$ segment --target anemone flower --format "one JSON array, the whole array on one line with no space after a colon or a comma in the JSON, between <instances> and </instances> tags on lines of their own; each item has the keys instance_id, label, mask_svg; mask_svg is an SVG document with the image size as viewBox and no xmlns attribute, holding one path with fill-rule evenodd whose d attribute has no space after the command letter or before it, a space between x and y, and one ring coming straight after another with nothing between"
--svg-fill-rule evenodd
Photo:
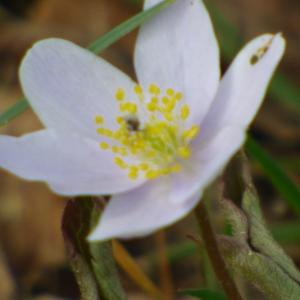
<instances>
[{"instance_id":1,"label":"anemone flower","mask_svg":"<svg viewBox=\"0 0 300 300\"><path fill-rule=\"evenodd\" d=\"M284 52L285 43L280 34L265 34L254 39L241 50L221 80L220 75L219 49L209 16L202 2L194 0L177 0L141 27L136 44L134 58L137 82L104 60L68 41L60 39L48 39L38 42L28 51L20 67L20 80L24 93L45 129L18 137L0 135L0 166L25 179L45 181L55 193L68 196L83 195L112 195L95 230L89 236L89 240L103 240L116 237L123 238L143 236L180 219L193 209L201 197L203 191L222 171L229 160L243 144L247 128L258 110L273 72ZM155 0L145 0L145 10L161 1Z\"/></svg>"}]
</instances>

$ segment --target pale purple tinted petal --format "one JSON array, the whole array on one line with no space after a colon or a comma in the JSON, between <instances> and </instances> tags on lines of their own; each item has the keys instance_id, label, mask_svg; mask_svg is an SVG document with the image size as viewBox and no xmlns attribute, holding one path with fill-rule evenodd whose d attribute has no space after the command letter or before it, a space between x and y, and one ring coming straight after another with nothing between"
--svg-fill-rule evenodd
<instances>
[{"instance_id":1,"label":"pale purple tinted petal","mask_svg":"<svg viewBox=\"0 0 300 300\"><path fill-rule=\"evenodd\" d=\"M134 83L130 78L107 62L88 51L68 41L57 39L47 39L37 43L28 52L21 65L20 72L20 79L23 90L31 105L45 126L59 130L67 130L81 134L93 138L97 138L95 128L94 119L97 114L104 115L107 127L114 128L116 125L115 119L118 113L118 103L113 99L117 88L123 88L128 92L130 100L134 100L132 94Z\"/></svg>"},{"instance_id":2,"label":"pale purple tinted petal","mask_svg":"<svg viewBox=\"0 0 300 300\"><path fill-rule=\"evenodd\" d=\"M245 128L250 124L261 104L271 77L283 54L285 46L285 42L280 34L275 35L265 34L253 40L244 47L233 62L222 80L215 99L208 114L204 120L202 126L202 131L211 134L211 131L215 131L225 126L237 126ZM257 52L262 50L266 47L263 55L254 63Z\"/></svg>"},{"instance_id":3,"label":"pale purple tinted petal","mask_svg":"<svg viewBox=\"0 0 300 300\"><path fill-rule=\"evenodd\" d=\"M219 52L217 43L210 19L206 9L201 1L191 0L178 0L167 8L158 14L142 26L139 32L135 52L135 64L137 76L140 83L145 87L152 83L158 84L164 92L167 88L172 88L178 91L183 92L185 101L190 105L191 110L191 114L188 122L200 123L207 111L217 89L219 81ZM159 1L147 0L144 8L148 8Z\"/></svg>"},{"instance_id":4,"label":"pale purple tinted petal","mask_svg":"<svg viewBox=\"0 0 300 300\"><path fill-rule=\"evenodd\" d=\"M244 130L240 128L230 127L226 127L208 138L203 139L201 134L192 144L192 157L183 165L184 169L180 173L172 175L172 180L173 186L171 199L183 201L185 198L189 197L197 191L202 190L207 186L219 175L220 175L226 165L231 158L243 144L245 136Z\"/></svg>"},{"instance_id":5,"label":"pale purple tinted petal","mask_svg":"<svg viewBox=\"0 0 300 300\"><path fill-rule=\"evenodd\" d=\"M67 195L92 195L107 194L125 191L132 189L142 184L144 180L131 180L127 177L126 173L115 165L113 161L113 154L109 151L101 150L98 144L92 140L73 134L57 133L52 130L43 130L18 138L0 135L0 167L1 167L23 178L30 180L46 181L56 193Z\"/></svg>"},{"instance_id":6,"label":"pale purple tinted petal","mask_svg":"<svg viewBox=\"0 0 300 300\"><path fill-rule=\"evenodd\" d=\"M206 186L219 175L228 161L241 145L244 138L244 134L242 130L231 128L225 128L209 140L204 141L194 145L194 154L188 166L180 173L172 176L162 177L156 180L148 182L141 187L127 193L118 194L113 196L103 213L99 224L89 238L91 240L101 240L113 238L128 238L142 236L151 233L160 228L173 223L187 214L193 208Z\"/></svg>"},{"instance_id":7,"label":"pale purple tinted petal","mask_svg":"<svg viewBox=\"0 0 300 300\"><path fill-rule=\"evenodd\" d=\"M169 198L171 185L169 181L165 179L151 181L136 190L118 195L113 196L108 205L105 209L101 217L100 223L98 225L89 237L90 241L111 239L112 238L127 238L140 237L149 234L161 227L172 223L186 215L194 206L200 198L200 194L189 199L183 202L172 202Z\"/></svg>"}]
</instances>

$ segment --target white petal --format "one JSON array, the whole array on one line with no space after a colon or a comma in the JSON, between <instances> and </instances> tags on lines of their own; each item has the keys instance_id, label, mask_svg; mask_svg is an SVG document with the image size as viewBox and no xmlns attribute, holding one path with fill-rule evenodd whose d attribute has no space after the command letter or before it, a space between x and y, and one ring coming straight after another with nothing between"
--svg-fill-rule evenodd
<instances>
[{"instance_id":1,"label":"white petal","mask_svg":"<svg viewBox=\"0 0 300 300\"><path fill-rule=\"evenodd\" d=\"M226 128L210 139L194 145L194 155L187 169L180 173L173 176L166 177L162 177L154 181L148 182L141 187L129 192L116 195L114 195L105 209L101 217L100 222L94 231L89 237L90 240L103 240L113 238L129 238L142 236L151 233L160 228L173 223L187 214L194 206L200 198L203 191L207 185L219 175L228 161L241 145L244 139L244 134L242 130L231 128Z\"/></svg>"},{"instance_id":2,"label":"white petal","mask_svg":"<svg viewBox=\"0 0 300 300\"><path fill-rule=\"evenodd\" d=\"M186 215L195 205L200 198L200 194L193 197L183 202L173 202L169 200L170 188L169 181L165 179L161 180L151 181L133 191L113 196L104 211L101 217L100 222L88 238L90 241L103 240L114 238L127 238L140 237L151 233L159 228L172 223Z\"/></svg>"},{"instance_id":3,"label":"white petal","mask_svg":"<svg viewBox=\"0 0 300 300\"><path fill-rule=\"evenodd\" d=\"M172 196L172 199L183 201L187 197L189 197L197 191L202 190L207 186L219 175L220 175L227 163L242 145L245 138L245 134L243 129L234 127L225 127L214 135L203 139L201 134L192 144L192 158L184 164L184 169L179 174L174 174L172 179L174 188L173 188L172 192L176 197ZM190 191L187 196L186 191Z\"/></svg>"},{"instance_id":4,"label":"white petal","mask_svg":"<svg viewBox=\"0 0 300 300\"><path fill-rule=\"evenodd\" d=\"M266 91L267 86L277 65L282 57L285 47L285 42L280 34L275 35L265 34L255 39L246 45L244 49L240 52L233 62L222 80L216 97L208 114L203 122L202 131L218 130L220 127L236 125L246 128L250 123L259 109ZM259 60L254 65L251 61L259 50L265 47L267 47L265 52Z\"/></svg>"},{"instance_id":5,"label":"white petal","mask_svg":"<svg viewBox=\"0 0 300 300\"><path fill-rule=\"evenodd\" d=\"M131 180L127 177L125 172L116 166L113 161L113 154L109 151L101 150L98 144L94 140L85 138L72 134L57 133L52 130L43 130L18 138L0 135L0 167L28 180L46 181L56 193L67 195L93 195L106 194L127 191L136 187L143 183L143 180Z\"/></svg>"},{"instance_id":6,"label":"white petal","mask_svg":"<svg viewBox=\"0 0 300 300\"><path fill-rule=\"evenodd\" d=\"M131 98L134 83L130 78L107 62L84 49L68 41L57 39L48 39L37 43L29 50L22 63L20 70L20 78L23 90L31 105L45 126L51 128L62 130L70 130L91 137L96 137L94 119L97 114L104 115L107 126L114 128L115 120L118 110L118 103L113 99L117 88L123 88L130 93L129 97Z\"/></svg>"},{"instance_id":7,"label":"white petal","mask_svg":"<svg viewBox=\"0 0 300 300\"><path fill-rule=\"evenodd\" d=\"M139 32L135 52L135 64L138 80L145 87L152 83L156 83L164 90L167 88L172 88L178 91L183 92L185 101L190 105L191 113L190 122L199 123L205 115L216 92L219 80L219 52L216 39L208 13L202 2L197 0L178 0L142 26ZM160 2L156 0L145 0L145 9Z\"/></svg>"}]
</instances>

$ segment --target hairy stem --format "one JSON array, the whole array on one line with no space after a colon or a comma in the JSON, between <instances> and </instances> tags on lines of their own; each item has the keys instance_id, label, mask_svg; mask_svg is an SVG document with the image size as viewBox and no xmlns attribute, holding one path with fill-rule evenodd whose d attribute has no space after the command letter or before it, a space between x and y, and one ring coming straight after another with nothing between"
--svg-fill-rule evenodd
<instances>
[{"instance_id":1,"label":"hairy stem","mask_svg":"<svg viewBox=\"0 0 300 300\"><path fill-rule=\"evenodd\" d=\"M211 225L207 209L205 205L204 201L200 201L194 210L196 217L198 223L200 228L204 244L216 275L229 300L243 300L238 290L236 285L228 271L219 249L215 234Z\"/></svg>"}]
</instances>

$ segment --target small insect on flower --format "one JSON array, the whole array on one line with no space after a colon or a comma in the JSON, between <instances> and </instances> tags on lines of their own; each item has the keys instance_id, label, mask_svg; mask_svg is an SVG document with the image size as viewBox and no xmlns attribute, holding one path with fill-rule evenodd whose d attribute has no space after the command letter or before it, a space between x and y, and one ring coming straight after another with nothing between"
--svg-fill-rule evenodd
<instances>
[{"instance_id":1,"label":"small insect on flower","mask_svg":"<svg viewBox=\"0 0 300 300\"><path fill-rule=\"evenodd\" d=\"M202 1L176 0L140 28L135 48L134 59L137 81L133 80L109 63L86 50L68 41L60 39L48 39L38 42L28 51L20 67L20 80L25 96L45 127L45 129L19 137L0 135L0 166L22 178L47 182L51 189L60 195L112 195L102 215L98 225L89 237L90 241L143 236L175 222L190 212L201 198L202 192L222 171L230 159L243 144L246 131L262 102L269 81L284 52L285 42L281 34L264 34L249 42L238 54L220 81L219 48L208 13ZM144 9L152 8L159 0L145 0Z\"/></svg>"},{"instance_id":2,"label":"small insect on flower","mask_svg":"<svg viewBox=\"0 0 300 300\"><path fill-rule=\"evenodd\" d=\"M130 131L139 131L140 129L140 123L139 119L135 116L128 116L124 118L126 125L127 129Z\"/></svg>"}]
</instances>

